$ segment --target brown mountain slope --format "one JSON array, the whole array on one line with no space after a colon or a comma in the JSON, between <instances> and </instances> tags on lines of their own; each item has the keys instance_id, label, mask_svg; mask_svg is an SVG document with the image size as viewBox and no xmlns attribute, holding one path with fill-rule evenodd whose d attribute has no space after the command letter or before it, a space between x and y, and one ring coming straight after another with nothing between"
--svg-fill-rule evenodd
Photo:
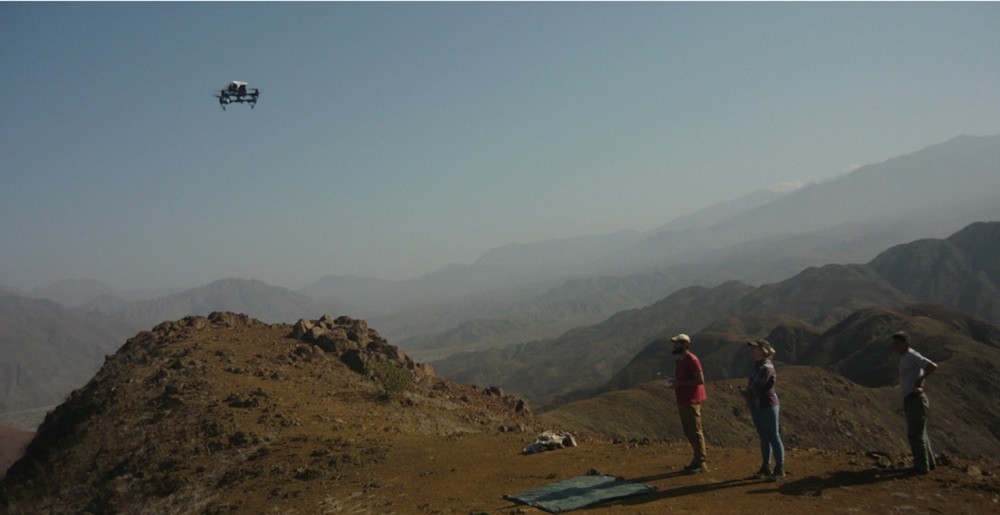
<instances>
[{"instance_id":1,"label":"brown mountain slope","mask_svg":"<svg viewBox=\"0 0 1000 515\"><path fill-rule=\"evenodd\" d=\"M51 406L65 398L66 393L85 383L99 367L105 355L114 351L127 336L133 333L121 324L65 307L52 301L30 298L0 289L0 413L20 411L41 406ZM4 419L4 424L15 425L13 421Z\"/></svg>"},{"instance_id":2,"label":"brown mountain slope","mask_svg":"<svg viewBox=\"0 0 1000 515\"><path fill-rule=\"evenodd\" d=\"M864 265L831 265L811 267L786 280L761 286L741 299L739 308L734 312L740 314L753 314L762 316L786 315L804 320L820 327L828 327L855 310L873 305L898 306L912 302L907 296L896 289L872 269Z\"/></svg>"},{"instance_id":3,"label":"brown mountain slope","mask_svg":"<svg viewBox=\"0 0 1000 515\"><path fill-rule=\"evenodd\" d=\"M816 366L837 372L862 385L875 387L893 384L896 378L896 357L887 350L886 340L891 332L907 327L926 347L925 353L943 361L955 355L976 355L980 364L991 360L986 356L995 356L1000 348L1000 327L968 314L945 306L921 304L896 308L872 307L854 312L826 331L788 316L768 317L741 315L719 320L694 335L696 349L709 379L724 379L746 375L747 365L741 343L765 336L779 352L778 361L790 364ZM650 343L607 383L594 393L630 387L654 379L659 372L669 372L673 367L672 347L665 337ZM966 374L979 374L978 365L972 365L972 369L964 369ZM987 368L981 375L992 376L991 369Z\"/></svg>"},{"instance_id":4,"label":"brown mountain slope","mask_svg":"<svg viewBox=\"0 0 1000 515\"><path fill-rule=\"evenodd\" d=\"M949 305L995 322L1000 322L1000 222L979 222L971 225L943 240L925 239L890 248L871 261L869 265L900 291L905 292L918 301Z\"/></svg>"},{"instance_id":5,"label":"brown mountain slope","mask_svg":"<svg viewBox=\"0 0 1000 515\"><path fill-rule=\"evenodd\" d=\"M34 433L11 427L0 426L0 478L2 478L9 466L22 456Z\"/></svg>"},{"instance_id":6,"label":"brown mountain slope","mask_svg":"<svg viewBox=\"0 0 1000 515\"><path fill-rule=\"evenodd\" d=\"M620 312L600 324L574 329L553 340L534 342L476 353L454 355L433 364L442 375L463 383L498 384L529 398L539 405L551 402L558 396L577 390L594 388L602 384L629 361L642 348L653 339L678 327L701 327L728 314L738 300L754 289L738 282L728 282L714 288L696 287L685 288L648 307Z\"/></svg>"},{"instance_id":7,"label":"brown mountain slope","mask_svg":"<svg viewBox=\"0 0 1000 515\"><path fill-rule=\"evenodd\" d=\"M688 458L685 446L673 440L626 444L580 431L578 447L532 455L519 453L544 426L509 395L437 379L425 368L410 361L359 320L327 318L319 331L308 324L268 325L235 314L215 314L166 323L135 337L107 361L95 378L47 417L27 455L9 471L0 488L0 509L6 513L395 513L399 514L542 513L504 500L504 496L596 470L657 486L658 491L600 507L606 513L711 512L844 509L866 512L893 512L898 507L935 511L982 513L1000 504L1000 486L989 462L951 458L931 477L904 477L890 457L789 446L789 479L776 485L747 479L758 459L754 449L713 447L713 470L707 474L682 477L675 472ZM392 361L413 380L399 389L377 364ZM383 380L374 382L348 368L366 359Z\"/></svg>"},{"instance_id":8,"label":"brown mountain slope","mask_svg":"<svg viewBox=\"0 0 1000 515\"><path fill-rule=\"evenodd\" d=\"M548 406L578 397L573 390L592 391L599 388L630 362L640 350L659 338L681 332L693 333L720 320L737 315L770 322L754 331L765 335L782 321L793 317L802 319L823 328L833 325L859 307L874 305L898 306L906 303L907 298L866 266L829 265L819 268L810 268L787 280L755 288L736 282L728 282L713 288L695 287L685 288L646 308L621 312L598 325L572 330L554 340L532 343L491 352L456 355L433 363L441 374L458 381L482 384L499 384L530 399L538 406Z\"/></svg>"},{"instance_id":9,"label":"brown mountain slope","mask_svg":"<svg viewBox=\"0 0 1000 515\"><path fill-rule=\"evenodd\" d=\"M854 312L842 322L822 333L798 321L736 317L727 324L714 324L711 331L693 335L693 349L702 361L708 380L736 378L737 383L748 375L751 365L744 341L765 335L776 347L778 365L801 365L821 368L863 389L866 396L879 389L898 386L898 357L888 345L889 335L898 330L907 330L914 339L914 348L941 366L929 383L937 419L947 423L939 428L942 441L957 442L948 452L969 457L1000 454L1000 407L995 394L1000 391L1000 328L974 316L947 307L931 305L916 305L900 308L870 308ZM672 373L674 360L669 343L655 342L648 346L604 387L603 391L626 388L650 381L657 371ZM809 389L810 382L795 383L784 377L782 387ZM824 405L828 401L806 397L799 399L807 404ZM780 322L771 332L759 332L770 323ZM858 414L858 423L879 417ZM888 407L895 411L899 402L896 398ZM864 406L864 398L853 399L858 406Z\"/></svg>"},{"instance_id":10,"label":"brown mountain slope","mask_svg":"<svg viewBox=\"0 0 1000 515\"><path fill-rule=\"evenodd\" d=\"M767 336L779 327L818 335L817 330L810 325L790 317L761 317L753 315L742 315L718 320L693 335L697 344L695 350L701 359L705 375L713 380L726 379L743 373L747 367L744 349L735 344ZM596 394L627 388L653 380L661 374L672 374L676 357L672 353L673 347L668 337L662 337L651 342L638 352L632 360L612 377L605 385L595 390L576 395L577 399L590 397Z\"/></svg>"},{"instance_id":11,"label":"brown mountain slope","mask_svg":"<svg viewBox=\"0 0 1000 515\"><path fill-rule=\"evenodd\" d=\"M860 385L878 387L898 385L898 356L889 349L889 335L898 330L906 330L914 339L914 348L937 363L940 368L928 382L937 419L946 423L939 427L941 439L959 443L954 452L968 456L983 455L1000 455L1000 403L995 395L1000 391L1000 328L979 318L944 306L928 305L915 305L896 309L874 308L858 311L816 339L796 342L797 363L822 366Z\"/></svg>"},{"instance_id":12,"label":"brown mountain slope","mask_svg":"<svg viewBox=\"0 0 1000 515\"><path fill-rule=\"evenodd\" d=\"M901 401L894 387L866 388L833 373L814 367L791 366L778 364L782 435L786 446L879 453L901 458L908 452ZM662 381L653 381L625 390L620 390L561 406L542 415L543 419L553 423L626 438L641 438L683 440L672 390L665 387ZM966 419L965 406L955 407L948 397L950 389L935 376L933 388L928 380L928 395L933 403L929 427L935 452L972 459L989 459L1000 455L1000 442L981 426L981 420ZM709 399L703 406L705 433L709 445L728 448L754 446L756 441L755 432L739 388L745 386L745 378L708 382L707 389Z\"/></svg>"}]
</instances>

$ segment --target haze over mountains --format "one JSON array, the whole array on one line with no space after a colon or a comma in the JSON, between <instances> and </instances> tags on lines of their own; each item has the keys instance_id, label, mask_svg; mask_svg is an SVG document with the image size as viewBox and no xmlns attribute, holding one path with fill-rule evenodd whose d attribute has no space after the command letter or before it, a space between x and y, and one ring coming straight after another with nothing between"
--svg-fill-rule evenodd
<instances>
[{"instance_id":1,"label":"haze over mountains","mask_svg":"<svg viewBox=\"0 0 1000 515\"><path fill-rule=\"evenodd\" d=\"M456 298L466 295L577 276L604 275L612 271L635 270L700 261L708 252L754 241L787 241L790 237L820 235L847 238L874 234L884 238L899 234L890 244L907 242L922 237L944 237L973 222L998 218L1000 204L1000 135L988 136L961 136L904 156L858 168L854 172L784 194L760 191L709 207L648 232L621 231L609 234L508 245L492 250L470 265L451 265L421 277L400 281L328 275L299 291L316 299L334 299L378 311L398 311L400 307ZM865 243L857 241L833 255L824 263L866 261L886 247L886 239ZM35 290L35 295L69 305L80 304L82 292L44 288ZM81 279L79 289L111 293ZM864 256L859 260L842 259L841 255ZM128 292L133 298L150 292ZM664 202L668 202L671 192L664 192Z\"/></svg>"},{"instance_id":2,"label":"haze over mountains","mask_svg":"<svg viewBox=\"0 0 1000 515\"><path fill-rule=\"evenodd\" d=\"M698 264L709 258L729 264L730 277L718 278L719 270L696 268L709 282L753 276L768 281L783 278L808 266L833 262L866 262L887 246L924 237L944 237L975 221L1000 219L1000 135L983 137L961 136L918 152L862 167L852 173L784 194L759 192L700 211L647 233L623 232L588 237L559 239L501 247L489 252L472 265L454 265L419 278L396 282L327 276L303 291L316 298L335 298L345 292L396 310L418 301L422 303L543 281L553 281L575 276L618 275L682 264ZM770 266L760 263L740 264L736 259L778 255L777 246L785 249L784 261ZM664 192L665 203L673 192Z\"/></svg>"},{"instance_id":3,"label":"haze over mountains","mask_svg":"<svg viewBox=\"0 0 1000 515\"><path fill-rule=\"evenodd\" d=\"M701 331L725 334L698 347L706 354L713 351L716 345L740 343L748 338L766 337L779 327L809 342L859 310L873 306L896 307L917 303L952 305L961 298L967 311L987 323L1000 324L1000 314L995 310L1000 282L1000 259L994 250L1000 243L1000 222L982 222L973 224L945 240L920 240L888 249L866 265L828 265L808 269L784 281L753 287L733 280L712 288L698 286L682 289L645 308L624 311L596 325L575 329L553 339L453 356L433 363L442 374L462 382L482 383L489 380L543 405L560 399L586 397L596 392L653 340L682 331L696 336ZM900 270L907 271L914 280L897 288L886 276L900 278ZM732 368L722 367L708 377L722 380L733 376ZM925 283L941 285L936 290L922 287ZM620 386L635 384L635 380L617 381ZM652 369L639 379L652 380ZM989 338L981 343L996 344Z\"/></svg>"},{"instance_id":4,"label":"haze over mountains","mask_svg":"<svg viewBox=\"0 0 1000 515\"><path fill-rule=\"evenodd\" d=\"M32 293L60 300L62 306L40 301L23 292L5 291L0 313L28 312L7 318L0 330L5 359L0 367L0 411L14 411L57 403L70 384L81 385L95 371L101 356L117 347L128 336L163 321L224 310L244 313L267 322L287 322L324 313L346 314L366 319L386 337L418 359L444 358L454 353L480 349L497 355L600 331L599 321L627 320L670 299L719 296L721 304L697 301L705 312L671 316L671 324L698 328L737 311L743 314L766 313L787 307L817 326L835 322L853 310L874 303L896 306L915 301L940 302L991 318L996 310L995 280L968 275L969 270L992 277L989 252L951 270L947 281L918 263L898 264L878 255L891 246L925 238L944 238L977 221L1000 220L1000 136L962 136L917 152L860 168L850 174L784 194L757 192L674 221L648 233L628 232L506 246L493 250L471 265L453 265L412 280L395 281L327 276L297 292L251 280L227 279L188 291L146 297L150 292L118 294L90 281L60 282ZM539 394L551 400L576 388L594 389L613 375L665 325L662 319L615 353L603 370L590 380L567 383L567 388ZM760 292L799 284L802 292L820 291L817 285L851 281L870 297L824 297L813 307L790 294L786 303L757 292L749 285L774 283ZM59 376L66 384L26 396L21 393L39 378L51 377L53 366L35 367L39 355L55 354L76 365L59 366ZM443 370L476 380L486 379L486 372L467 373L481 357L471 356L453 369L450 361L440 363ZM71 331L81 343L52 350L54 336L68 323L82 328ZM490 382L503 382L515 367L509 363L488 365L481 370L497 369ZM957 278L976 295L945 291ZM850 267L801 271L830 263L869 263ZM916 272L926 276L911 290ZM731 306L732 298L740 298L747 306ZM800 273L796 283L778 282Z\"/></svg>"}]
</instances>

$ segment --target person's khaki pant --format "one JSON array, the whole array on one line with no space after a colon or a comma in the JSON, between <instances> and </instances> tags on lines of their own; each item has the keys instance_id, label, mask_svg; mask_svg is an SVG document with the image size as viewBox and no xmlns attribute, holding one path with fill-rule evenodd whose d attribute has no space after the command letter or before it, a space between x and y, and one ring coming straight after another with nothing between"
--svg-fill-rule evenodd
<instances>
[{"instance_id":1,"label":"person's khaki pant","mask_svg":"<svg viewBox=\"0 0 1000 515\"><path fill-rule=\"evenodd\" d=\"M936 463L927 432L927 419L929 411L929 400L923 392L909 394L904 400L904 410L907 426L907 435L913 456L914 469L921 473L926 473L936 468Z\"/></svg>"},{"instance_id":2,"label":"person's khaki pant","mask_svg":"<svg viewBox=\"0 0 1000 515\"><path fill-rule=\"evenodd\" d=\"M678 409L683 430L686 437L692 446L694 454L692 464L702 464L706 463L706 448L703 430L700 404L678 404Z\"/></svg>"}]
</instances>

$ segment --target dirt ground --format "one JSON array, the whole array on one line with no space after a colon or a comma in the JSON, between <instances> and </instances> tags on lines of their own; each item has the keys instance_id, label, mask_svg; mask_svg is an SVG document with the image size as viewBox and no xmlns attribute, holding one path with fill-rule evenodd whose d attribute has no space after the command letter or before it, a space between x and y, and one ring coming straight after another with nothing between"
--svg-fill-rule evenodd
<instances>
[{"instance_id":1,"label":"dirt ground","mask_svg":"<svg viewBox=\"0 0 1000 515\"><path fill-rule=\"evenodd\" d=\"M529 455L519 454L526 440L524 434L482 434L451 438L403 436L394 439L392 460L365 469L353 477L344 477L341 484L326 492L326 501L319 504L329 513L436 514L525 514L546 512L508 500L504 497L594 471L653 486L653 493L612 501L578 510L582 512L617 514L700 513L940 513L967 514L1000 513L1000 483L993 474L967 462L939 466L930 476L909 476L894 467L881 468L866 455L805 449L788 449L786 479L772 483L750 477L759 465L759 453L746 450L710 449L710 472L694 475L681 474L678 470L690 461L690 448L678 442L662 442L643 445L594 440L578 442L580 446ZM304 491L289 490L282 495L294 507L292 499L313 497ZM259 500L281 512L282 502L274 497Z\"/></svg>"}]
</instances>

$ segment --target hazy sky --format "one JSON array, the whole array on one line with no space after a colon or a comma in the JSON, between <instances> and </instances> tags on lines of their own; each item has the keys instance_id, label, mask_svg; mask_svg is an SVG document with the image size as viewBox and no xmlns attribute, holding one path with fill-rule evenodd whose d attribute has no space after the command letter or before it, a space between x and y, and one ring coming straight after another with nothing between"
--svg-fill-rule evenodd
<instances>
[{"instance_id":1,"label":"hazy sky","mask_svg":"<svg viewBox=\"0 0 1000 515\"><path fill-rule=\"evenodd\" d=\"M554 238L651 229L703 207L780 184L816 182L962 135L1000 134L1000 3L0 3L0 284L28 290L66 278L93 278L120 288L195 287L226 277L252 278L297 289L329 273L403 279L429 273L449 263L471 263L492 247ZM231 80L245 80L262 91L256 110L236 104L224 112L211 96Z\"/></svg>"}]
</instances>

